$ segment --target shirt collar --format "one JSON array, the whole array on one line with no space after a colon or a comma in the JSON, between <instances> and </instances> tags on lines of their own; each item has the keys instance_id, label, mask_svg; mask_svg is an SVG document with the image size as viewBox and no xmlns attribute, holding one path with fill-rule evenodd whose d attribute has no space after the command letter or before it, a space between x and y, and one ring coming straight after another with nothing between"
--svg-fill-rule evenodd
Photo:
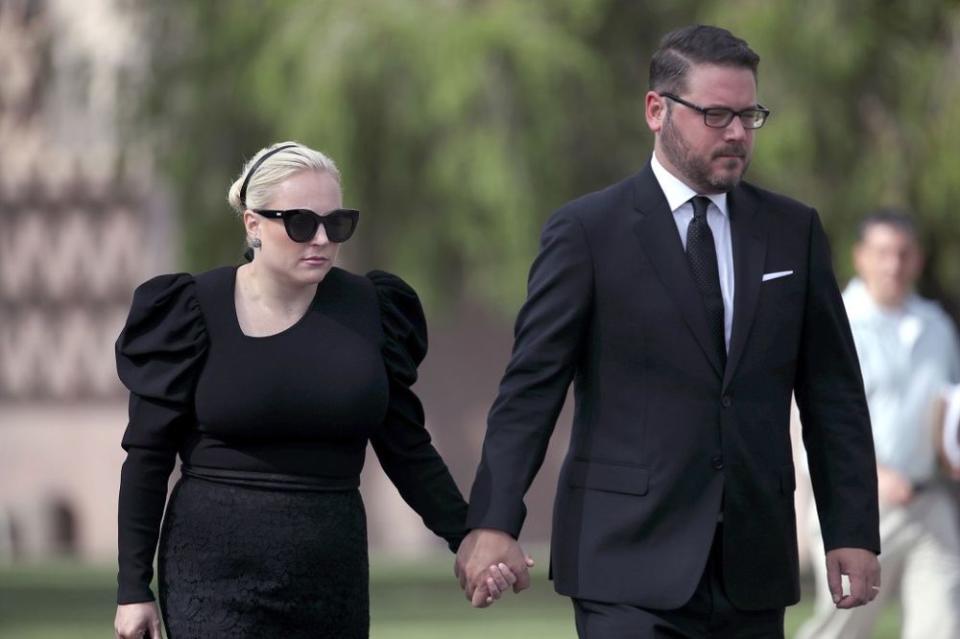
<instances>
[{"instance_id":1,"label":"shirt collar","mask_svg":"<svg viewBox=\"0 0 960 639\"><path fill-rule=\"evenodd\" d=\"M659 161L654 151L651 160L651 168L668 202L671 212L675 213L692 198L699 194L665 168ZM722 215L726 217L728 213L727 204L727 193L718 193L705 195L719 210Z\"/></svg>"},{"instance_id":2,"label":"shirt collar","mask_svg":"<svg viewBox=\"0 0 960 639\"><path fill-rule=\"evenodd\" d=\"M869 317L882 318L892 318L896 319L911 316L919 316L922 312L922 303L916 293L910 293L899 308L889 309L882 307L874 301L862 279L854 276L848 283L843 292L844 303L850 319L861 319Z\"/></svg>"}]
</instances>

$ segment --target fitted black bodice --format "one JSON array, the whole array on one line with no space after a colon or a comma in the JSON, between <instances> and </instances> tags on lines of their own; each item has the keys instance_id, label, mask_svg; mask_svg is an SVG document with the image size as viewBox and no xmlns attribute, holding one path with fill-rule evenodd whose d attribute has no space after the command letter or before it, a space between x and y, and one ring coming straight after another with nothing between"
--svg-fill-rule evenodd
<instances>
[{"instance_id":1,"label":"fitted black bodice","mask_svg":"<svg viewBox=\"0 0 960 639\"><path fill-rule=\"evenodd\" d=\"M379 320L376 292L370 281L334 268L318 287L317 294L304 317L288 329L268 337L244 336L237 320L234 301L235 268L223 268L196 277L199 304L206 322L209 345L195 391L196 428L186 439L180 453L184 461L192 466L340 477L358 476L370 430L385 419L389 395L388 378L380 348L384 337Z\"/></svg>"},{"instance_id":2,"label":"fitted black bodice","mask_svg":"<svg viewBox=\"0 0 960 639\"><path fill-rule=\"evenodd\" d=\"M426 324L414 291L396 276L374 271L364 278L334 267L325 277L305 315L290 328L268 337L249 337L240 330L234 299L236 267L224 267L195 276L178 274L155 277L137 289L128 321L117 343L118 374L131 393L130 421L122 442L128 454L122 473L119 515L120 603L150 600L152 564L168 478L178 452L186 470L226 477L263 478L274 488L299 477L304 485L357 486L368 440L397 488L430 528L455 547L464 533L465 503L429 439L421 405L410 387L416 379L416 368L426 353Z\"/></svg>"}]
</instances>

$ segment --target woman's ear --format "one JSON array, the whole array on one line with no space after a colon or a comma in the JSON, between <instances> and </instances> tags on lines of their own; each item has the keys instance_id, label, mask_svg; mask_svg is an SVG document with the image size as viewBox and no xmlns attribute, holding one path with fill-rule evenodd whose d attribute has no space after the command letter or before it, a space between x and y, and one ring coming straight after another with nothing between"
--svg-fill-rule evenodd
<instances>
[{"instance_id":1,"label":"woman's ear","mask_svg":"<svg viewBox=\"0 0 960 639\"><path fill-rule=\"evenodd\" d=\"M242 218L246 233L249 238L258 238L259 236L260 217L248 209L244 211Z\"/></svg>"}]
</instances>

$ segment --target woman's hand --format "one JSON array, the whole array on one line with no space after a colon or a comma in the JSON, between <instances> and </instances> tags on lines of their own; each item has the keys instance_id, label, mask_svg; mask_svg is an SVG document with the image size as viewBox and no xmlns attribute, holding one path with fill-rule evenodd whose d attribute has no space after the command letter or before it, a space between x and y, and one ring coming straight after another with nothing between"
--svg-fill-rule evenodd
<instances>
[{"instance_id":1,"label":"woman's hand","mask_svg":"<svg viewBox=\"0 0 960 639\"><path fill-rule=\"evenodd\" d=\"M115 620L115 639L162 639L161 625L159 612L155 601L118 605Z\"/></svg>"},{"instance_id":2,"label":"woman's hand","mask_svg":"<svg viewBox=\"0 0 960 639\"><path fill-rule=\"evenodd\" d=\"M494 529L473 529L468 533L459 546L454 564L454 574L458 579L466 597L474 607L486 607L501 594L496 577L498 572L503 581L510 582L505 573L499 570L499 564L505 564L509 569L511 577L517 577L512 586L515 593L530 587L529 569L533 564L533 560L525 554L517 541L506 532ZM487 592L489 584L486 582L492 577L496 592Z\"/></svg>"},{"instance_id":3,"label":"woman's hand","mask_svg":"<svg viewBox=\"0 0 960 639\"><path fill-rule=\"evenodd\" d=\"M482 586L478 588L474 598L476 607L486 607L492 604L501 597L501 595L517 583L518 578L504 562L489 567ZM525 562L528 568L535 565L534 559L525 555ZM486 593L480 592L485 587Z\"/></svg>"}]
</instances>

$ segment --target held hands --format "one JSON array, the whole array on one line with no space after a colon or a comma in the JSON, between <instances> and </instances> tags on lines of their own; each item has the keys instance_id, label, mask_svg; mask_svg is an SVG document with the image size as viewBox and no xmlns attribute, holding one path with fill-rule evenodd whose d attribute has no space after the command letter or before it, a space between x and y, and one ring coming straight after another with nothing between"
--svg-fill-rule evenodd
<instances>
[{"instance_id":1,"label":"held hands","mask_svg":"<svg viewBox=\"0 0 960 639\"><path fill-rule=\"evenodd\" d=\"M872 551L856 548L837 548L826 553L827 579L834 603L838 609L848 609L864 605L872 601L880 592L880 568L877 556ZM850 583L850 592L845 596L842 591L842 575L847 575Z\"/></svg>"},{"instance_id":2,"label":"held hands","mask_svg":"<svg viewBox=\"0 0 960 639\"><path fill-rule=\"evenodd\" d=\"M155 602L144 602L118 605L115 620L115 639L162 639L159 611Z\"/></svg>"},{"instance_id":3,"label":"held hands","mask_svg":"<svg viewBox=\"0 0 960 639\"><path fill-rule=\"evenodd\" d=\"M528 568L534 565L533 559L525 555L517 541L505 532L492 529L475 529L464 538L458 551L454 567L454 574L458 579L466 597L474 607L482 608L490 605L496 600L511 586L516 593L530 586Z\"/></svg>"}]
</instances>

